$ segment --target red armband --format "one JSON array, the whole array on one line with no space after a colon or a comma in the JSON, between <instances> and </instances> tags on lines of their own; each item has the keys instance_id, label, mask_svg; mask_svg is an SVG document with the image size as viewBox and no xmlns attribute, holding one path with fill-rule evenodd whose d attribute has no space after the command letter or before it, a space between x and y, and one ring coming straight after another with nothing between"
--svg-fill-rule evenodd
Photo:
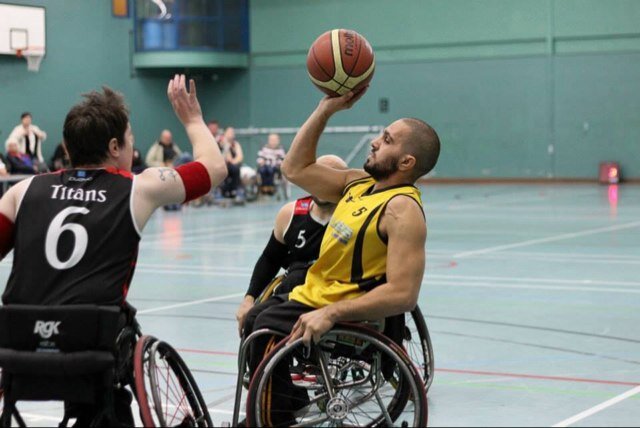
<instances>
[{"instance_id":1,"label":"red armband","mask_svg":"<svg viewBox=\"0 0 640 428\"><path fill-rule=\"evenodd\" d=\"M14 223L8 218L4 215L0 213L0 259L4 258L13 248L14 244Z\"/></svg>"},{"instance_id":2,"label":"red armband","mask_svg":"<svg viewBox=\"0 0 640 428\"><path fill-rule=\"evenodd\" d=\"M185 203L207 194L211 189L211 179L207 170L200 162L195 161L177 167L176 170L182 179L186 194Z\"/></svg>"}]
</instances>

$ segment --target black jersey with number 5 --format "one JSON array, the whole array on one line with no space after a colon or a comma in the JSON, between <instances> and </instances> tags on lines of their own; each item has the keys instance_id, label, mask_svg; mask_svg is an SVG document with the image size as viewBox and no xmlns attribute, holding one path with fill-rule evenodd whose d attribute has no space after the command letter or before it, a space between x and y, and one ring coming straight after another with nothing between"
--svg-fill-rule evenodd
<instances>
[{"instance_id":1,"label":"black jersey with number 5","mask_svg":"<svg viewBox=\"0 0 640 428\"><path fill-rule=\"evenodd\" d=\"M312 204L314 203L311 197L298 199L295 203L295 207L289 224L283 237L288 249L288 254L285 266L291 268L301 264L309 265L318 258L323 237L325 231L327 226L327 222L323 223L319 220L314 218L311 213Z\"/></svg>"},{"instance_id":2,"label":"black jersey with number 5","mask_svg":"<svg viewBox=\"0 0 640 428\"><path fill-rule=\"evenodd\" d=\"M140 237L132 216L131 205L133 178L130 173L111 168L90 170L70 170L33 177L19 206L15 224L15 241L13 266L3 298L3 304L26 304L49 305L82 304L119 305L124 303L135 267Z\"/></svg>"}]
</instances>

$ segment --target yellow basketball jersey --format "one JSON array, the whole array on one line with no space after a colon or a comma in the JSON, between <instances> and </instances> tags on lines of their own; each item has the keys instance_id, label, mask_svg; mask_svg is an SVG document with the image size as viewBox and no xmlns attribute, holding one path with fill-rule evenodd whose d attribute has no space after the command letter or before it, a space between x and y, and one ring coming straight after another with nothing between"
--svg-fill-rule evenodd
<instances>
[{"instance_id":1,"label":"yellow basketball jersey","mask_svg":"<svg viewBox=\"0 0 640 428\"><path fill-rule=\"evenodd\" d=\"M309 269L304 284L295 288L290 295L290 299L317 308L323 307L338 301L355 298L386 282L387 244L379 232L378 223L387 203L393 198L399 195L405 195L411 197L422 207L420 191L413 185L402 185L374 191L375 180L369 176L352 182L347 186L324 235L318 259Z\"/></svg>"}]
</instances>

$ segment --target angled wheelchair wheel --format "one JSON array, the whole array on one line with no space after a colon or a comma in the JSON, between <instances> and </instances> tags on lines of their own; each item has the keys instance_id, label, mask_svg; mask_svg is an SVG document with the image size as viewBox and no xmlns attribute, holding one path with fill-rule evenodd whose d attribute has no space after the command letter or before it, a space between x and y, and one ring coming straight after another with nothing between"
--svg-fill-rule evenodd
<instances>
[{"instance_id":1,"label":"angled wheelchair wheel","mask_svg":"<svg viewBox=\"0 0 640 428\"><path fill-rule=\"evenodd\" d=\"M273 296L275 290L282 282L284 275L279 275L272 280L267 286L264 290L255 300L254 305L260 304L268 299Z\"/></svg>"},{"instance_id":2,"label":"angled wheelchair wheel","mask_svg":"<svg viewBox=\"0 0 640 428\"><path fill-rule=\"evenodd\" d=\"M434 363L433 348L429 332L424 318L420 308L417 306L412 312L405 315L405 324L403 336L403 345L407 353L413 362L419 369L427 391L428 391L433 381L434 371Z\"/></svg>"},{"instance_id":3,"label":"angled wheelchair wheel","mask_svg":"<svg viewBox=\"0 0 640 428\"><path fill-rule=\"evenodd\" d=\"M300 426L353 426L366 427L389 426L427 426L427 404L423 382L419 373L404 351L389 339L377 332L365 327L356 325L339 325L321 338L320 342L312 347L310 353L300 340L287 346L285 337L265 358L253 376L247 396L247 426L295 425Z\"/></svg>"},{"instance_id":4,"label":"angled wheelchair wheel","mask_svg":"<svg viewBox=\"0 0 640 428\"><path fill-rule=\"evenodd\" d=\"M204 400L188 368L180 356L170 345L151 336L144 336L137 342L134 359L134 372L136 397L139 405L141 418L145 427L163 427L178 426L209 427L213 426Z\"/></svg>"}]
</instances>

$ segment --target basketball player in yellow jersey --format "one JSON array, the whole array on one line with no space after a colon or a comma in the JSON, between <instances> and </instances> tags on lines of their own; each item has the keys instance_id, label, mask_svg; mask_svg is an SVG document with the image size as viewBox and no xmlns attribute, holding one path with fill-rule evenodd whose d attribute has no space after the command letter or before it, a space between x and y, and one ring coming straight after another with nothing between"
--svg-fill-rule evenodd
<instances>
[{"instance_id":1,"label":"basketball player in yellow jersey","mask_svg":"<svg viewBox=\"0 0 640 428\"><path fill-rule=\"evenodd\" d=\"M310 269L305 283L290 294L289 299L317 309L300 316L292 331L292 340L302 336L305 343L316 340L337 322L379 319L411 311L416 305L424 272L425 256L426 226L420 192L413 184L434 167L440 153L440 144L438 136L433 128L421 120L410 118L397 120L384 129L383 133L371 143L371 151L362 170L336 171L315 163L318 140L330 117L338 111L352 107L365 91L357 95L350 93L338 98L324 98L299 131L282 166L282 171L289 180L321 198L339 203L323 239L319 259Z\"/></svg>"},{"instance_id":2,"label":"basketball player in yellow jersey","mask_svg":"<svg viewBox=\"0 0 640 428\"><path fill-rule=\"evenodd\" d=\"M265 327L292 334L291 341L301 337L305 343L316 341L338 321L376 320L409 312L416 306L425 266L426 225L420 194L414 183L434 167L440 152L439 138L433 128L421 120L409 118L397 120L384 129L383 133L371 143L371 151L362 170L338 170L316 163L316 155L319 139L330 118L339 111L351 108L363 95L364 91L333 98L325 97L300 129L281 167L282 172L291 181L317 197L337 204L322 242L318 259L309 270L304 284L297 287L285 298L276 296L253 308L258 314L252 327L254 331ZM288 374L284 373L274 378L269 402L278 403L279 409L265 409L268 421L276 425L292 424L292 412L308 401L303 397L292 398L285 392L292 390ZM249 367L254 371L265 352L272 348L276 340L257 339L252 347Z\"/></svg>"}]
</instances>

